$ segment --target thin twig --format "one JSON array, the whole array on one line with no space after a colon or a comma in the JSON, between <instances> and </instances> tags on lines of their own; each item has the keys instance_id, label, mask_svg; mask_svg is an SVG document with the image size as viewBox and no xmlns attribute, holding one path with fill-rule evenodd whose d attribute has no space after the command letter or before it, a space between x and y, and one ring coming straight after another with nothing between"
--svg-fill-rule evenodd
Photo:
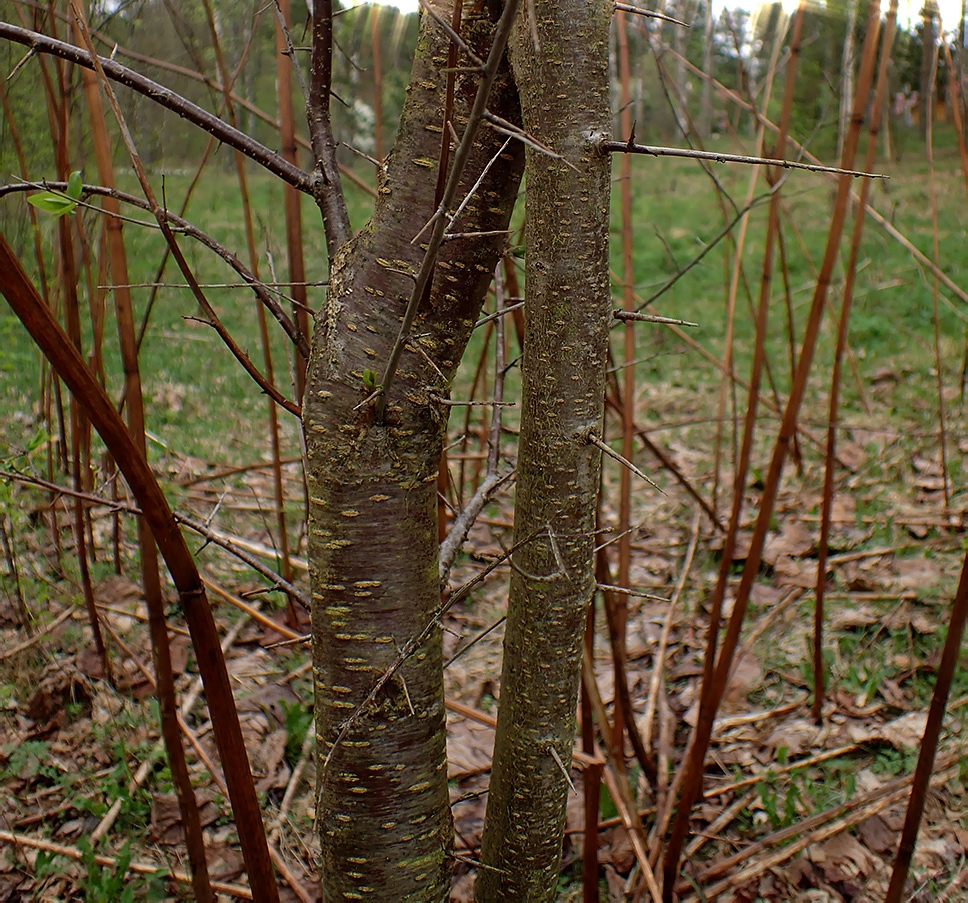
<instances>
[{"instance_id":1,"label":"thin twig","mask_svg":"<svg viewBox=\"0 0 968 903\"><path fill-rule=\"evenodd\" d=\"M649 10L642 9L632 5L620 2L614 2L615 9L646 17L668 22L686 28L690 28L689 24L673 17Z\"/></svg>"},{"instance_id":2,"label":"thin twig","mask_svg":"<svg viewBox=\"0 0 968 903\"><path fill-rule=\"evenodd\" d=\"M779 186L774 186L770 193L765 193L753 199L744 207L735 214L731 221L724 226L716 236L706 243L702 250L683 266L644 301L639 305L639 309L651 304L667 291L693 268L701 262L704 257L718 245L720 241L727 237L746 215L753 208L771 197L772 192Z\"/></svg>"},{"instance_id":3,"label":"thin twig","mask_svg":"<svg viewBox=\"0 0 968 903\"><path fill-rule=\"evenodd\" d=\"M276 588L285 592L308 611L310 607L310 600L294 586L238 544L244 542L253 548L253 544L241 539L231 538L184 514L173 512L175 520L202 536L208 541L223 548L265 577ZM93 505L104 506L110 510L129 514L136 517L144 516L142 510L134 505L127 504L94 494L81 492L32 475L13 470L0 470L0 478L11 479L26 485L33 485L53 493L79 499ZM303 559L293 558L292 563L305 571L308 566ZM267 558L272 556L271 550L266 550Z\"/></svg>"},{"instance_id":4,"label":"thin twig","mask_svg":"<svg viewBox=\"0 0 968 903\"><path fill-rule=\"evenodd\" d=\"M0 830L0 842L22 847L39 850L80 862L86 855L79 849L22 834ZM127 864L127 869L136 874L155 875L161 872L166 877L181 884L192 884L192 878L187 872L172 869L164 862L149 863L133 861ZM246 887L212 881L211 888L219 893L245 900L253 900L252 892ZM117 858L94 854L94 861L97 865L112 869L119 868L119 862Z\"/></svg>"},{"instance_id":5,"label":"thin twig","mask_svg":"<svg viewBox=\"0 0 968 903\"><path fill-rule=\"evenodd\" d=\"M439 563L440 582L443 588L458 553L484 506L505 481L513 477L514 469L503 477L497 472L500 461L500 441L504 387L507 370L505 356L506 351L504 321L500 316L504 311L505 292L502 260L498 262L495 268L495 314L498 318L495 333L495 375L492 398L493 408L488 443L487 472L484 480L458 517L440 546Z\"/></svg>"},{"instance_id":6,"label":"thin twig","mask_svg":"<svg viewBox=\"0 0 968 903\"><path fill-rule=\"evenodd\" d=\"M13 657L42 641L47 639L59 625L72 616L75 610L74 606L68 606L51 622L22 642L0 652L0 661Z\"/></svg>"},{"instance_id":7,"label":"thin twig","mask_svg":"<svg viewBox=\"0 0 968 903\"><path fill-rule=\"evenodd\" d=\"M246 286L250 288L277 321L303 357L309 359L309 342L261 281L226 247L188 221L166 209L159 208L171 233L183 234L195 239L215 253L240 275ZM97 185L84 184L83 194L111 197L131 206L153 213L151 203L142 198L120 190ZM42 182L0 185L0 197L13 193L35 190L66 190L67 182ZM213 325L217 323L216 329L221 336L225 328L214 312L206 311ZM143 227L163 229L159 224L132 220L127 220ZM205 287L196 281L192 284L190 280L185 287L193 291ZM293 402L282 405L293 413L298 413L298 406L292 411ZM100 213L105 212L100 208L90 204L90 209Z\"/></svg>"},{"instance_id":8,"label":"thin twig","mask_svg":"<svg viewBox=\"0 0 968 903\"><path fill-rule=\"evenodd\" d=\"M273 831L277 832L281 830L308 764L314 760L314 746L316 741L315 720L314 717L308 728L301 748L299 761L293 770L280 805Z\"/></svg>"},{"instance_id":9,"label":"thin twig","mask_svg":"<svg viewBox=\"0 0 968 903\"><path fill-rule=\"evenodd\" d=\"M541 153L552 158L563 162L572 169L577 169L574 165L567 161L560 155L518 126L499 116L489 111L485 111L484 116L485 121L498 132L516 138Z\"/></svg>"},{"instance_id":10,"label":"thin twig","mask_svg":"<svg viewBox=\"0 0 968 903\"><path fill-rule=\"evenodd\" d=\"M796 855L811 844L817 844L848 829L903 799L913 776L909 775L890 782L860 797L855 797L838 806L810 817L751 844L739 853L722 860L699 874L698 879L701 883L716 875L727 873L735 866L741 866L741 870L720 881L705 888L706 899L713 899L729 887L745 883ZM943 766L931 776L931 784L942 785L957 773L959 754L946 756ZM772 852L761 858L753 858L755 854L772 847ZM695 897L688 903L698 903ZM834 822L830 817L840 815Z\"/></svg>"},{"instance_id":11,"label":"thin twig","mask_svg":"<svg viewBox=\"0 0 968 903\"><path fill-rule=\"evenodd\" d=\"M649 477L631 462L623 456L614 450L593 433L589 432L587 435L587 440L598 447L607 455L620 463L660 492L664 494L663 490Z\"/></svg>"},{"instance_id":12,"label":"thin twig","mask_svg":"<svg viewBox=\"0 0 968 903\"><path fill-rule=\"evenodd\" d=\"M304 101L308 107L309 99L309 88L306 81L305 75L299 63L286 20L278 0L274 0L274 5L280 29L287 47L286 53L288 54L292 68L295 70Z\"/></svg>"},{"instance_id":13,"label":"thin twig","mask_svg":"<svg viewBox=\"0 0 968 903\"><path fill-rule=\"evenodd\" d=\"M491 406L508 407L515 406L516 402L512 401L480 400L455 400L446 398L433 394L428 397L434 402L446 406Z\"/></svg>"},{"instance_id":14,"label":"thin twig","mask_svg":"<svg viewBox=\"0 0 968 903\"><path fill-rule=\"evenodd\" d=\"M508 137L502 145L483 168L481 174L467 193L462 201L453 214L448 215L449 224L452 225L456 222L477 191L490 170L507 148L512 138ZM445 233L444 238L446 239L452 237L452 233ZM501 234L506 230L501 230L497 234Z\"/></svg>"},{"instance_id":15,"label":"thin twig","mask_svg":"<svg viewBox=\"0 0 968 903\"><path fill-rule=\"evenodd\" d=\"M455 233L446 233L443 238L443 241L451 241L461 239L491 237L502 235L509 235L512 230L506 229L501 230L495 230Z\"/></svg>"},{"instance_id":16,"label":"thin twig","mask_svg":"<svg viewBox=\"0 0 968 903\"><path fill-rule=\"evenodd\" d=\"M470 639L465 645L460 647L444 664L444 670L447 670L455 661L480 642L501 625L505 623L507 616L503 615L493 623Z\"/></svg>"},{"instance_id":17,"label":"thin twig","mask_svg":"<svg viewBox=\"0 0 968 903\"><path fill-rule=\"evenodd\" d=\"M613 153L631 153L655 156L665 156L705 160L724 163L737 163L753 165L770 165L790 169L800 169L808 171L867 178L890 179L888 175L799 162L790 160L715 152L681 148L641 145L628 142L606 140L601 143L601 151Z\"/></svg>"},{"instance_id":18,"label":"thin twig","mask_svg":"<svg viewBox=\"0 0 968 903\"><path fill-rule=\"evenodd\" d=\"M669 599L663 596L616 585L596 583L596 589L618 593L624 595L642 598L665 603L670 603Z\"/></svg>"},{"instance_id":19,"label":"thin twig","mask_svg":"<svg viewBox=\"0 0 968 903\"><path fill-rule=\"evenodd\" d=\"M499 319L524 307L524 301L520 301L481 318L476 322L474 328L476 329L488 323Z\"/></svg>"},{"instance_id":20,"label":"thin twig","mask_svg":"<svg viewBox=\"0 0 968 903\"><path fill-rule=\"evenodd\" d=\"M621 321L630 321L647 322L659 324L673 325L698 328L700 324L679 319L641 313L636 311L616 310L612 312L614 318Z\"/></svg>"},{"instance_id":21,"label":"thin twig","mask_svg":"<svg viewBox=\"0 0 968 903\"><path fill-rule=\"evenodd\" d=\"M488 475L482 482L473 496L455 520L447 536L441 544L439 555L439 575L441 586L445 585L458 553L480 512L497 491L502 486L516 475L516 471L512 470L502 475Z\"/></svg>"}]
</instances>

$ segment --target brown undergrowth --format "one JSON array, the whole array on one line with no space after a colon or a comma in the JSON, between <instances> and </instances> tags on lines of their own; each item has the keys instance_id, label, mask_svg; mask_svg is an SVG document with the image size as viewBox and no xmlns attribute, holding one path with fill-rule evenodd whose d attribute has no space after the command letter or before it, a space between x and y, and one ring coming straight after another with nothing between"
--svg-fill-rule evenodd
<instances>
[{"instance_id":1,"label":"brown undergrowth","mask_svg":"<svg viewBox=\"0 0 968 903\"><path fill-rule=\"evenodd\" d=\"M876 412L872 419L846 424L828 563L826 640L828 694L821 725L811 719L810 643L822 472L812 452L785 479L738 658L714 731L704 801L695 811L681 895L686 900L879 900L889 875L959 565L964 497L956 490L945 514L931 420L905 422ZM97 600L115 671L114 687L103 678L71 567L72 540L61 507L35 486L7 480L8 540L0 606L0 832L0 899L189 899L189 886L169 877L185 870L179 815L158 735L143 599L131 577L134 528L122 514L122 575L112 572L112 509L90 504ZM211 588L265 820L288 899L315 900L309 652L289 625L280 595L216 543L225 537L273 567L271 474L254 460L236 462L246 470L182 455L169 446L161 464L180 511L207 525L210 535L193 546ZM637 461L661 486L634 492L631 588L628 629L628 678L638 727L658 764L658 781L650 786L629 754L626 761L647 832L660 821L696 715L706 623L705 599L715 580L722 538L689 496L642 452ZM445 617L450 773L456 832L454 900L471 898L490 762L508 565L503 564ZM963 802L965 680L955 684L917 853L911 900L964 899L968 822ZM229 806L217 780L217 759L190 645L175 607L169 609L170 636L192 775L201 807L211 871L223 894L246 898L245 882ZM651 436L695 487L711 485L710 424L696 393L672 384L657 390L646 410ZM636 895L640 868L611 796L602 792L599 858L603 900ZM502 556L510 544L510 500L507 491L484 510L450 579L453 589ZM563 899L577 899L583 824L582 759L576 755L562 883ZM615 695L607 631L598 624L594 676L609 712ZM900 381L887 375L871 386L872 402L886 412ZM303 505L298 463L287 465L286 493L293 516ZM618 515L604 504L600 542L615 540ZM304 585L302 536L292 531L296 585ZM604 498L616 497L617 467L608 466ZM755 516L758 486L754 478L743 521ZM949 465L957 474L968 444L951 451ZM59 553L52 534L53 510L59 510ZM951 435L958 435L961 415L952 407ZM734 564L746 558L741 534ZM18 592L30 621L22 624Z\"/></svg>"}]
</instances>

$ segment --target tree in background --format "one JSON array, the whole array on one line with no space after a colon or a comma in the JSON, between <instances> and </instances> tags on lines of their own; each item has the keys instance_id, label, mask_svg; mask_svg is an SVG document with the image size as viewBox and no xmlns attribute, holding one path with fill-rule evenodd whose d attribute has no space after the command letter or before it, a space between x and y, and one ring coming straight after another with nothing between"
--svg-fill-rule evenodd
<instances>
[{"instance_id":1,"label":"tree in background","mask_svg":"<svg viewBox=\"0 0 968 903\"><path fill-rule=\"evenodd\" d=\"M934 0L927 0L921 12L922 21L921 32L921 54L918 86L919 94L919 134L923 142L927 138L929 121L933 113L935 93L937 26L937 7Z\"/></svg>"}]
</instances>

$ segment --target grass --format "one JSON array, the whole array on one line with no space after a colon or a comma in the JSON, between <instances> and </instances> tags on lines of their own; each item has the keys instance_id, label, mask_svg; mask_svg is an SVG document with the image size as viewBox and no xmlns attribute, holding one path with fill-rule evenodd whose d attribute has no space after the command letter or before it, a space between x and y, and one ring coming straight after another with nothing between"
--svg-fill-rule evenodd
<instances>
[{"instance_id":1,"label":"grass","mask_svg":"<svg viewBox=\"0 0 968 903\"><path fill-rule=\"evenodd\" d=\"M176 266L169 261L153 309L140 356L151 430L161 443L182 454L217 460L237 442L237 438L250 432L252 420L265 420L265 401L211 328L192 319L199 311ZM205 289L210 301L236 339L260 369L264 369L255 302L249 290L237 287L238 276L206 249L187 239L180 243L201 284L234 286ZM214 170L198 186L186 215L242 260L248 260L241 204L234 174ZM38 356L7 307L0 314L4 378L2 386L10 407L24 409L36 398L40 379ZM270 280L265 256L271 252L281 279L286 278L282 187L274 178L252 172L249 184L263 279ZM125 233L136 322L141 325L151 292L144 284L153 281L164 250L164 241L153 224L142 227L126 224ZM318 245L310 240L306 261L308 281L325 281L326 263L316 207L307 201L302 215L308 236L319 235ZM113 320L109 319L103 336L109 392L117 396L122 384ZM178 208L190 181L189 176L178 173L154 176L155 188L172 208ZM286 349L281 330L270 322L274 368L278 384L291 396ZM349 183L347 193L355 224L361 223L368 210L364 193ZM119 188L140 194L134 176L121 174ZM320 306L325 286L309 289L310 305ZM54 233L53 218L43 219L47 251ZM90 321L85 320L87 348L91 342ZM135 210L137 218L147 223L151 216ZM96 221L91 214L84 216L90 229ZM25 253L25 264L32 264L32 255ZM290 440L296 433L288 423Z\"/></svg>"},{"instance_id":2,"label":"grass","mask_svg":"<svg viewBox=\"0 0 968 903\"><path fill-rule=\"evenodd\" d=\"M851 325L851 342L862 371L869 375L881 366L922 368L933 340L931 283L898 243L868 220ZM636 226L635 279L640 294L647 295L700 251L703 241L713 238L724 225L708 179L690 164L680 161L647 159L638 163L634 220ZM793 173L787 183L783 227L797 336L801 335L815 280L813 268L819 265L826 237L832 183L813 174ZM714 251L655 305L663 314L700 323L699 340L721 358L725 331L725 288L721 251ZM922 165L887 165L890 183L877 183L871 202L930 257L931 225L925 192L926 178ZM949 274L964 254L965 229L955 156L939 165L940 253ZM770 356L781 392L789 384L788 366L783 365L787 339L778 263L771 297ZM763 204L753 210L744 274L755 301L767 208ZM753 334L742 289L737 302L737 356L739 373L747 369ZM942 304L941 328L952 352L959 346L964 329L964 315ZM719 166L715 174L735 199L742 199L749 176L744 170ZM833 326L828 322L816 365L821 373L830 366ZM831 298L839 303L840 272L836 273ZM791 217L801 234L809 259L790 226ZM613 218L613 245L617 247L619 236L617 219ZM706 368L693 368L699 378ZM846 241L841 256L846 261Z\"/></svg>"},{"instance_id":3,"label":"grass","mask_svg":"<svg viewBox=\"0 0 968 903\"><path fill-rule=\"evenodd\" d=\"M159 291L141 357L154 434L181 453L211 458L228 451L264 417L265 403L211 329L193 320L196 305L186 289L165 287ZM933 341L931 282L899 244L869 222L866 231L852 319L851 343L859 370L866 379L887 368L899 376L897 407L933 406L929 389ZM638 294L647 297L699 253L724 225L709 178L691 162L661 158L633 159L634 278ZM784 230L796 334L800 335L812 292L813 270L822 255L832 183L812 173L792 173L787 184ZM725 316L724 242L654 304L662 314L700 323L695 336L716 358L724 356ZM899 164L877 164L891 175L890 182L876 182L872 203L927 254L931 251L931 228L923 160L913 157ZM234 174L213 169L197 188L187 215L242 259L246 259L242 213ZM641 382L670 382L691 390L718 382L717 374L660 327L639 327L640 356L650 358L637 369ZM9 409L26 409L37 396L39 359L8 310L0 313L2 388ZM955 277L967 242L955 155L948 154L938 164L941 261ZM273 179L253 172L249 181L264 277L268 278L265 254L270 251L281 275L285 259L281 188ZM253 296L243 288L212 288L207 293L226 324L258 365L263 367ZM156 229L125 226L132 283L151 282L164 246ZM772 374L781 395L789 386L786 316L778 271L774 280L769 345ZM307 236L307 279L325 280L326 260L316 208L305 200L303 221ZM965 319L962 312L942 303L941 326L948 373L959 371ZM763 203L752 211L745 261L745 281L755 298L767 208ZM203 284L235 283L238 279L211 254L188 240L182 243ZM737 306L735 353L737 374L747 374L753 337L747 301L740 290ZM714 165L714 174L738 204L747 188L749 169ZM156 189L176 208L189 182L187 174L155 174ZM105 336L108 384L116 395L120 386L116 338L109 323ZM288 390L286 355L280 329L272 328L276 382ZM348 203L356 227L367 217L371 199L347 181ZM830 372L834 325L828 317L814 372ZM620 272L621 258L618 200L615 196L612 232L613 270ZM149 288L133 289L138 322L146 310ZM851 377L844 386L845 404L856 407L859 395ZM179 272L169 262L164 281L169 285L183 283ZM310 306L319 307L326 288L310 288ZM839 304L839 272L830 295ZM53 220L44 221L48 250ZM790 223L792 218L803 238L802 248ZM123 187L136 192L133 176Z\"/></svg>"}]
</instances>

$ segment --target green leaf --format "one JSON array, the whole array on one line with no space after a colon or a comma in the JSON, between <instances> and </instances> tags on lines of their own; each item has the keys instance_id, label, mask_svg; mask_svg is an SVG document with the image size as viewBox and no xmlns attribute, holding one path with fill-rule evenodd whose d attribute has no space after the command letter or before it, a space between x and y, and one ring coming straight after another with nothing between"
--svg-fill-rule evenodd
<instances>
[{"instance_id":1,"label":"green leaf","mask_svg":"<svg viewBox=\"0 0 968 903\"><path fill-rule=\"evenodd\" d=\"M524 244L512 247L510 253L516 258L521 259L525 258L526 254L526 249Z\"/></svg>"},{"instance_id":2,"label":"green leaf","mask_svg":"<svg viewBox=\"0 0 968 903\"><path fill-rule=\"evenodd\" d=\"M69 178L67 190L67 195L71 198L76 201L80 199L81 193L83 188L83 184L81 176L81 171L77 170L71 173Z\"/></svg>"},{"instance_id":3,"label":"green leaf","mask_svg":"<svg viewBox=\"0 0 968 903\"><path fill-rule=\"evenodd\" d=\"M50 437L46 430L42 427L39 427L28 443L26 450L28 454L35 451L42 446L46 444Z\"/></svg>"},{"instance_id":4,"label":"green leaf","mask_svg":"<svg viewBox=\"0 0 968 903\"><path fill-rule=\"evenodd\" d=\"M363 370L363 383L367 390L372 391L378 387L377 378L377 372L368 369Z\"/></svg>"},{"instance_id":5,"label":"green leaf","mask_svg":"<svg viewBox=\"0 0 968 903\"><path fill-rule=\"evenodd\" d=\"M73 211L76 206L76 201L64 197L49 191L42 191L27 198L28 202L42 211L52 214L58 217Z\"/></svg>"}]
</instances>

